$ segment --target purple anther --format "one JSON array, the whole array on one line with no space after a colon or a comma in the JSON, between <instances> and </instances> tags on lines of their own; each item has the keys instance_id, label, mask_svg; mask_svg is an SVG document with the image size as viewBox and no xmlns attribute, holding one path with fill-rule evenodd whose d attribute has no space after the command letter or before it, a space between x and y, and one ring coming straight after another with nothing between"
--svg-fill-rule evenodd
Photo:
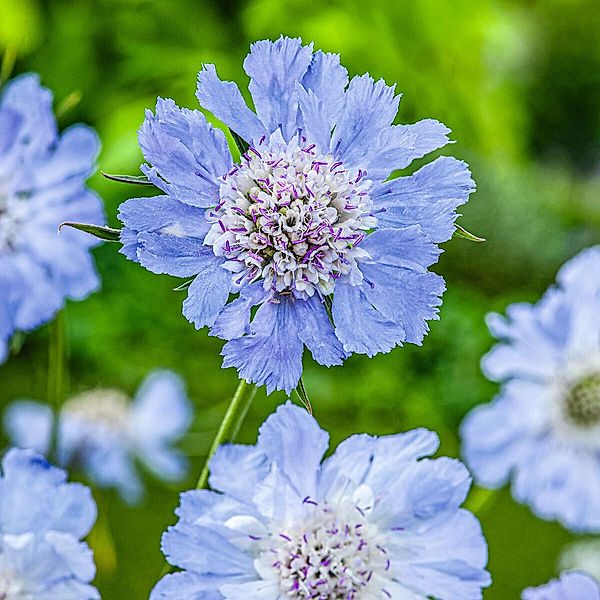
<instances>
[{"instance_id":1,"label":"purple anther","mask_svg":"<svg viewBox=\"0 0 600 600\"><path fill-rule=\"evenodd\" d=\"M360 523L355 525L355 529L358 529L362 527L364 525Z\"/></svg>"},{"instance_id":2,"label":"purple anther","mask_svg":"<svg viewBox=\"0 0 600 600\"><path fill-rule=\"evenodd\" d=\"M226 201L224 200L223 200L215 207L215 211L217 212L225 205Z\"/></svg>"},{"instance_id":3,"label":"purple anther","mask_svg":"<svg viewBox=\"0 0 600 600\"><path fill-rule=\"evenodd\" d=\"M280 565L280 561L277 561L273 563L272 566L273 567L278 567Z\"/></svg>"},{"instance_id":4,"label":"purple anther","mask_svg":"<svg viewBox=\"0 0 600 600\"><path fill-rule=\"evenodd\" d=\"M275 169L283 159L282 157L278 159L272 166L273 169Z\"/></svg>"},{"instance_id":5,"label":"purple anther","mask_svg":"<svg viewBox=\"0 0 600 600\"><path fill-rule=\"evenodd\" d=\"M242 215L245 216L246 214L244 210L236 206L231 207L231 210L237 212L237 213Z\"/></svg>"},{"instance_id":6,"label":"purple anther","mask_svg":"<svg viewBox=\"0 0 600 600\"><path fill-rule=\"evenodd\" d=\"M264 262L264 259L260 256L252 252L248 252L248 255L256 260L257 260L260 262Z\"/></svg>"},{"instance_id":7,"label":"purple anther","mask_svg":"<svg viewBox=\"0 0 600 600\"><path fill-rule=\"evenodd\" d=\"M306 534L303 534L303 539L306 544L308 544L308 542Z\"/></svg>"},{"instance_id":8,"label":"purple anther","mask_svg":"<svg viewBox=\"0 0 600 600\"><path fill-rule=\"evenodd\" d=\"M373 574L373 571L370 571L366 579L367 582L369 582Z\"/></svg>"},{"instance_id":9,"label":"purple anther","mask_svg":"<svg viewBox=\"0 0 600 600\"><path fill-rule=\"evenodd\" d=\"M311 594L306 596L306 598L312 598L317 595L318 595L318 592L314 592Z\"/></svg>"},{"instance_id":10,"label":"purple anther","mask_svg":"<svg viewBox=\"0 0 600 600\"><path fill-rule=\"evenodd\" d=\"M226 228L221 220L219 220L218 223L220 225L220 229L221 227L223 233L227 231L227 228Z\"/></svg>"},{"instance_id":11,"label":"purple anther","mask_svg":"<svg viewBox=\"0 0 600 600\"><path fill-rule=\"evenodd\" d=\"M310 146L304 149L305 152L309 152L314 148L315 148L316 145L315 144L311 144Z\"/></svg>"},{"instance_id":12,"label":"purple anther","mask_svg":"<svg viewBox=\"0 0 600 600\"><path fill-rule=\"evenodd\" d=\"M354 184L358 183L362 177L363 177L364 173L361 169L359 169L357 178L356 179L354 182Z\"/></svg>"},{"instance_id":13,"label":"purple anther","mask_svg":"<svg viewBox=\"0 0 600 600\"><path fill-rule=\"evenodd\" d=\"M288 198L288 200L278 202L278 205L281 206L287 206L291 204L291 202Z\"/></svg>"},{"instance_id":14,"label":"purple anther","mask_svg":"<svg viewBox=\"0 0 600 600\"><path fill-rule=\"evenodd\" d=\"M314 193L312 191L308 186L308 185L305 184L305 187L311 197L315 197Z\"/></svg>"},{"instance_id":15,"label":"purple anther","mask_svg":"<svg viewBox=\"0 0 600 600\"><path fill-rule=\"evenodd\" d=\"M247 233L247 229L243 227L239 228L230 228L230 231L238 233L245 232L243 233Z\"/></svg>"},{"instance_id":16,"label":"purple anther","mask_svg":"<svg viewBox=\"0 0 600 600\"><path fill-rule=\"evenodd\" d=\"M323 585L327 584L327 581L325 580L321 580L315 583L316 586Z\"/></svg>"},{"instance_id":17,"label":"purple anther","mask_svg":"<svg viewBox=\"0 0 600 600\"><path fill-rule=\"evenodd\" d=\"M314 246L308 250L304 256L302 262L303 264L307 262L309 259L311 254L312 254L320 249L320 247L318 246Z\"/></svg>"},{"instance_id":18,"label":"purple anther","mask_svg":"<svg viewBox=\"0 0 600 600\"><path fill-rule=\"evenodd\" d=\"M375 284L373 283L369 280L363 275L363 278L368 285L373 289L375 288Z\"/></svg>"},{"instance_id":19,"label":"purple anther","mask_svg":"<svg viewBox=\"0 0 600 600\"><path fill-rule=\"evenodd\" d=\"M403 531L406 529L403 527L392 527L391 530L394 531Z\"/></svg>"},{"instance_id":20,"label":"purple anther","mask_svg":"<svg viewBox=\"0 0 600 600\"><path fill-rule=\"evenodd\" d=\"M361 508L359 506L355 506L356 509L364 518L365 514Z\"/></svg>"},{"instance_id":21,"label":"purple anther","mask_svg":"<svg viewBox=\"0 0 600 600\"><path fill-rule=\"evenodd\" d=\"M331 562L332 561L328 558L323 560L322 559L321 564L324 566L329 566L329 565Z\"/></svg>"},{"instance_id":22,"label":"purple anther","mask_svg":"<svg viewBox=\"0 0 600 600\"><path fill-rule=\"evenodd\" d=\"M338 585L343 585L344 581L347 579L345 576L343 577L339 580Z\"/></svg>"},{"instance_id":23,"label":"purple anther","mask_svg":"<svg viewBox=\"0 0 600 600\"><path fill-rule=\"evenodd\" d=\"M250 212L253 222L256 223L257 219L257 217L255 211L251 209Z\"/></svg>"},{"instance_id":24,"label":"purple anther","mask_svg":"<svg viewBox=\"0 0 600 600\"><path fill-rule=\"evenodd\" d=\"M266 136L264 135L263 135L260 140L259 142L259 146L260 144L261 146L264 141Z\"/></svg>"},{"instance_id":25,"label":"purple anther","mask_svg":"<svg viewBox=\"0 0 600 600\"><path fill-rule=\"evenodd\" d=\"M392 598L392 596L389 591L388 591L385 589L383 587L381 591L385 594L390 598Z\"/></svg>"},{"instance_id":26,"label":"purple anther","mask_svg":"<svg viewBox=\"0 0 600 600\"><path fill-rule=\"evenodd\" d=\"M244 158L249 162L251 159L251 157L246 153L245 153L241 156Z\"/></svg>"},{"instance_id":27,"label":"purple anther","mask_svg":"<svg viewBox=\"0 0 600 600\"><path fill-rule=\"evenodd\" d=\"M295 245L298 244L306 242L304 238L299 238L301 239L291 241L291 244Z\"/></svg>"},{"instance_id":28,"label":"purple anther","mask_svg":"<svg viewBox=\"0 0 600 600\"><path fill-rule=\"evenodd\" d=\"M231 247L229 241L230 240L227 240L224 247L223 248L226 253L230 253L231 251Z\"/></svg>"},{"instance_id":29,"label":"purple anther","mask_svg":"<svg viewBox=\"0 0 600 600\"><path fill-rule=\"evenodd\" d=\"M292 553L289 553L289 557L290 556L295 559L300 559L300 556L296 554Z\"/></svg>"},{"instance_id":30,"label":"purple anther","mask_svg":"<svg viewBox=\"0 0 600 600\"><path fill-rule=\"evenodd\" d=\"M286 535L280 533L279 536L286 540L290 542L292 541L291 538Z\"/></svg>"},{"instance_id":31,"label":"purple anther","mask_svg":"<svg viewBox=\"0 0 600 600\"><path fill-rule=\"evenodd\" d=\"M385 570L387 571L391 568L390 567L391 564L389 559L387 559L386 564Z\"/></svg>"},{"instance_id":32,"label":"purple anther","mask_svg":"<svg viewBox=\"0 0 600 600\"><path fill-rule=\"evenodd\" d=\"M249 149L249 151L251 151L255 153L258 158L262 159L262 156L254 147L250 146Z\"/></svg>"},{"instance_id":33,"label":"purple anther","mask_svg":"<svg viewBox=\"0 0 600 600\"><path fill-rule=\"evenodd\" d=\"M362 549L366 544L367 543L363 540L361 540L358 547L358 551L362 550Z\"/></svg>"},{"instance_id":34,"label":"purple anther","mask_svg":"<svg viewBox=\"0 0 600 600\"><path fill-rule=\"evenodd\" d=\"M358 209L358 206L354 205L346 204L344 208L346 209L344 210L354 210Z\"/></svg>"},{"instance_id":35,"label":"purple anther","mask_svg":"<svg viewBox=\"0 0 600 600\"><path fill-rule=\"evenodd\" d=\"M250 534L247 536L251 539L256 541L261 540L261 537L258 537Z\"/></svg>"},{"instance_id":36,"label":"purple anther","mask_svg":"<svg viewBox=\"0 0 600 600\"><path fill-rule=\"evenodd\" d=\"M387 552L384 548L379 545L378 546L377 543L375 547L382 552L382 553L387 554Z\"/></svg>"},{"instance_id":37,"label":"purple anther","mask_svg":"<svg viewBox=\"0 0 600 600\"><path fill-rule=\"evenodd\" d=\"M336 171L334 172L333 175L342 174L345 172L344 169L340 169L342 170Z\"/></svg>"},{"instance_id":38,"label":"purple anther","mask_svg":"<svg viewBox=\"0 0 600 600\"><path fill-rule=\"evenodd\" d=\"M292 183L292 187L293 193L296 199L300 198L298 192L296 188Z\"/></svg>"},{"instance_id":39,"label":"purple anther","mask_svg":"<svg viewBox=\"0 0 600 600\"><path fill-rule=\"evenodd\" d=\"M298 589L299 589L299 584L298 580L294 580L294 582L291 587L289 591L294 591Z\"/></svg>"},{"instance_id":40,"label":"purple anther","mask_svg":"<svg viewBox=\"0 0 600 600\"><path fill-rule=\"evenodd\" d=\"M342 233L343 229L340 227L337 232L335 236L334 241L338 241Z\"/></svg>"},{"instance_id":41,"label":"purple anther","mask_svg":"<svg viewBox=\"0 0 600 600\"><path fill-rule=\"evenodd\" d=\"M339 162L333 163L330 167L330 172L331 172L336 168L341 165L342 165L342 162L340 160Z\"/></svg>"},{"instance_id":42,"label":"purple anther","mask_svg":"<svg viewBox=\"0 0 600 600\"><path fill-rule=\"evenodd\" d=\"M346 537L349 533L349 525L346 525L345 530L345 535Z\"/></svg>"}]
</instances>

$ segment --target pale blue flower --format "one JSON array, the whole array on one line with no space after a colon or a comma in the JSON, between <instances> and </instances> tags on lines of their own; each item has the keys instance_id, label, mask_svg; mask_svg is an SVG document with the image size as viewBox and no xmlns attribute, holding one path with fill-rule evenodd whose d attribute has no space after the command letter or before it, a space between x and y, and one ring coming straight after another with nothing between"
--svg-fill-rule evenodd
<instances>
[{"instance_id":1,"label":"pale blue flower","mask_svg":"<svg viewBox=\"0 0 600 600\"><path fill-rule=\"evenodd\" d=\"M162 550L170 563L184 570L164 577L152 591L151 600L207 599L264 600L316 598L322 600L425 600L431 596L444 600L473 600L482 598L481 590L491 582L486 570L487 548L478 520L461 506L471 484L468 472L458 460L447 458L427 459L438 447L438 437L432 432L422 429L379 438L364 434L349 437L321 464L330 437L307 412L287 402L263 423L256 446L222 445L211 461L210 487L218 491L198 490L182 493L177 524L163 533Z\"/></svg>"},{"instance_id":2,"label":"pale blue flower","mask_svg":"<svg viewBox=\"0 0 600 600\"><path fill-rule=\"evenodd\" d=\"M484 487L500 487L512 478L512 495L519 501L529 504L537 515L545 519L557 519L566 527L575 531L600 531L600 318L600 246L584 251L563 266L557 277L557 285L549 289L537 304L518 303L508 306L506 319L496 314L488 315L488 325L492 334L501 341L483 358L482 367L489 379L503 382L499 396L492 403L476 407L467 417L462 425L463 455L477 482Z\"/></svg>"},{"instance_id":3,"label":"pale blue flower","mask_svg":"<svg viewBox=\"0 0 600 600\"><path fill-rule=\"evenodd\" d=\"M83 184L93 170L99 144L95 131L83 125L72 126L59 136L52 108L52 93L40 85L38 75L27 74L10 81L0 92L0 362L6 358L9 339L15 330L29 331L51 319L67 298L82 299L99 287L99 280L89 249L98 242L92 237L76 231L65 231L58 235L58 227L62 221L80 221L97 224L104 223L102 205L98 197Z\"/></svg>"},{"instance_id":4,"label":"pale blue flower","mask_svg":"<svg viewBox=\"0 0 600 600\"><path fill-rule=\"evenodd\" d=\"M44 458L29 450L10 449L4 457L0 477L0 598L7 600L90 600L99 598L98 592L90 583L96 574L91 550L81 540L88 533L96 519L96 506L88 488L78 483L66 483L66 473L48 464Z\"/></svg>"},{"instance_id":5,"label":"pale blue flower","mask_svg":"<svg viewBox=\"0 0 600 600\"><path fill-rule=\"evenodd\" d=\"M123 253L153 272L192 278L182 312L197 328L210 327L210 333L229 341L223 346L224 367L235 366L243 378L272 389L295 389L302 372L302 355L305 345L320 365L338 365L353 352L374 355L405 343L421 344L428 329L427 320L436 319L445 285L442 278L428 270L442 252L437 245L452 237L457 206L464 204L475 187L465 162L442 156L411 174L388 181L390 174L448 143L449 128L430 118L411 125L393 125L400 97L381 80L376 82L367 74L350 80L337 55L314 51L297 39L282 38L254 43L244 64L256 113L248 108L236 84L219 80L214 65L205 65L198 75L197 96L203 108L210 111L250 146L236 164L222 130L213 128L199 110L180 109L172 100L158 99L155 114L148 110L138 138L147 163L140 168L165 195L127 200L121 207ZM229 303L230 294L240 295Z\"/></svg>"},{"instance_id":6,"label":"pale blue flower","mask_svg":"<svg viewBox=\"0 0 600 600\"><path fill-rule=\"evenodd\" d=\"M66 402L61 409L58 433L58 462L63 466L80 466L92 482L101 487L116 487L126 501L133 503L140 499L143 488L135 463L138 458L156 477L169 482L181 480L187 473L187 458L172 445L186 432L191 420L191 408L182 379L173 372L157 370L151 373L140 386L132 403L124 392L114 389L96 389L77 395ZM4 416L5 430L14 445L34 449L43 454L47 453L50 442L52 426L52 410L48 405L28 400L19 400L8 406Z\"/></svg>"},{"instance_id":7,"label":"pale blue flower","mask_svg":"<svg viewBox=\"0 0 600 600\"><path fill-rule=\"evenodd\" d=\"M522 600L600 600L600 588L597 582L586 573L575 571L569 571L561 574L559 579L553 579L548 583L535 588L528 588L524 590L521 596Z\"/></svg>"}]
</instances>

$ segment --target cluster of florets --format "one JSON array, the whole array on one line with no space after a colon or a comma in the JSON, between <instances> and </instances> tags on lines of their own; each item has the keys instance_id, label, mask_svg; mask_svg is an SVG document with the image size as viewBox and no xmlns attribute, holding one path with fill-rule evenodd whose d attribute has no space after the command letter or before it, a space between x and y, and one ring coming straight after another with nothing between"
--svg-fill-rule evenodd
<instances>
[{"instance_id":1,"label":"cluster of florets","mask_svg":"<svg viewBox=\"0 0 600 600\"><path fill-rule=\"evenodd\" d=\"M372 213L372 203L367 191L370 183L361 169L347 169L332 153L324 154L300 134L291 141L268 147L263 136L256 148L251 146L229 173L223 176L220 188L220 204L208 213L212 226L204 242L213 246L214 254L228 259L224 266L233 272L236 285L264 278L264 287L280 293L293 292L296 297L305 298L317 293L327 295L333 292L335 281L343 275L353 274L358 284L362 279L355 262L369 255L357 247L368 232L377 222Z\"/></svg>"}]
</instances>

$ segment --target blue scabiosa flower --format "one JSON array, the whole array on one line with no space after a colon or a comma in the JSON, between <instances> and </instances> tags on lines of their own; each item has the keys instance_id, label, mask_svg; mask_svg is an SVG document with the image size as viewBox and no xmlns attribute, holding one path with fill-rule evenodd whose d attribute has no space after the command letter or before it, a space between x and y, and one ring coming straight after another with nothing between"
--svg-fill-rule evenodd
<instances>
[{"instance_id":1,"label":"blue scabiosa flower","mask_svg":"<svg viewBox=\"0 0 600 600\"><path fill-rule=\"evenodd\" d=\"M411 125L392 125L400 98L381 80L376 82L367 74L350 80L338 57L302 45L301 40L281 37L277 42L261 41L253 44L244 64L256 113L248 109L236 84L219 80L214 65L205 65L198 75L197 97L202 105L230 128L243 151L238 163L232 158L223 132L210 126L201 111L178 108L172 100L159 99L154 114L148 110L138 138L146 163L140 169L166 195L129 200L121 206L123 254L154 272L192 278L182 312L198 329L209 326L211 334L228 340L223 349L224 367L234 366L245 380L290 393L301 376L303 347L307 346L316 361L327 366L340 364L353 351L371 356L407 342L421 344L428 327L426 321L436 319L444 284L441 277L428 271L441 252L438 245L452 237L457 207L465 202L474 185L465 162L443 156L407 176L388 180L392 172L447 144L449 128L430 118Z\"/></svg>"},{"instance_id":2,"label":"blue scabiosa flower","mask_svg":"<svg viewBox=\"0 0 600 600\"><path fill-rule=\"evenodd\" d=\"M537 515L546 519L556 519L573 531L600 531L600 319L600 246L581 253L563 266L557 277L557 286L551 287L537 304L518 303L508 307L506 319L496 314L488 315L488 325L493 335L501 341L483 358L482 369L490 379L503 382L500 394L492 403L475 408L462 424L463 456L478 482L485 487L499 487L513 477L512 495L519 501L529 504Z\"/></svg>"},{"instance_id":3,"label":"blue scabiosa flower","mask_svg":"<svg viewBox=\"0 0 600 600\"><path fill-rule=\"evenodd\" d=\"M58 433L58 461L62 466L80 466L93 483L102 487L116 487L126 501L133 503L140 499L143 489L135 464L135 459L141 460L158 478L168 481L178 481L186 475L188 461L173 445L190 426L191 408L182 379L171 371L154 371L144 381L138 390L132 403L121 390L101 388L82 393L68 400L61 409ZM26 448L32 448L44 454L49 450L52 427L52 411L48 405L21 399L7 408L4 417L5 428L13 444Z\"/></svg>"},{"instance_id":4,"label":"blue scabiosa flower","mask_svg":"<svg viewBox=\"0 0 600 600\"><path fill-rule=\"evenodd\" d=\"M97 590L89 584L96 574L91 550L81 540L90 530L96 518L96 506L88 488L80 484L66 482L66 472L49 465L44 458L28 450L10 449L3 460L0 476L0 597L4 600L52 600L56 599L89 600L100 598Z\"/></svg>"},{"instance_id":5,"label":"blue scabiosa flower","mask_svg":"<svg viewBox=\"0 0 600 600\"><path fill-rule=\"evenodd\" d=\"M481 598L481 589L489 584L486 544L477 519L460 507L470 487L469 473L459 461L444 457L432 460L424 458L437 450L438 440L434 433L421 429L386 437L355 435L340 444L335 453L321 464L330 437L307 412L287 402L263 423L256 446L222 445L211 461L210 486L217 491L195 490L182 494L178 523L163 534L162 549L170 563L184 570L164 577L153 590L150 600L190 598L275 600L279 598L333 600L398 599L425 600L431 596L444 600L468 600Z\"/></svg>"},{"instance_id":6,"label":"blue scabiosa flower","mask_svg":"<svg viewBox=\"0 0 600 600\"><path fill-rule=\"evenodd\" d=\"M52 96L49 90L40 86L38 75L27 74L10 81L0 93L0 362L6 358L8 340L15 330L28 331L51 319L67 298L82 299L98 287L99 281L89 249L96 243L91 237L76 231L66 231L57 236L58 227L62 221L75 220L98 224L105 222L100 199L84 186L84 182L92 171L99 144L95 131L82 125L74 125L59 136L52 109Z\"/></svg>"},{"instance_id":7,"label":"blue scabiosa flower","mask_svg":"<svg viewBox=\"0 0 600 600\"><path fill-rule=\"evenodd\" d=\"M585 573L576 571L563 572L559 579L555 579L544 585L534 588L528 588L524 590L521 596L522 600L600 600L600 588L597 582L591 577Z\"/></svg>"}]
</instances>

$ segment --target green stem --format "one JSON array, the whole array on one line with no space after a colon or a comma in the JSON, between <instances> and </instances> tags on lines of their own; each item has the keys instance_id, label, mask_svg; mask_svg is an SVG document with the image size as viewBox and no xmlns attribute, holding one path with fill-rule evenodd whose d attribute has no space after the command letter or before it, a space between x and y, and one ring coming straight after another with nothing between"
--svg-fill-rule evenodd
<instances>
[{"instance_id":1,"label":"green stem","mask_svg":"<svg viewBox=\"0 0 600 600\"><path fill-rule=\"evenodd\" d=\"M299 398L305 407L308 412L312 417L313 414L312 407L302 379L300 377L296 390L295 390Z\"/></svg>"},{"instance_id":2,"label":"green stem","mask_svg":"<svg viewBox=\"0 0 600 600\"><path fill-rule=\"evenodd\" d=\"M241 421L245 415L256 390L253 384L248 391L249 384L243 379L241 379L230 403L213 442L196 486L197 489L205 488L208 482L209 468L210 461L220 444L232 439L233 435L237 433L241 425ZM236 416L241 406L243 407L240 417L236 420ZM246 402L243 401L247 395Z\"/></svg>"},{"instance_id":3,"label":"green stem","mask_svg":"<svg viewBox=\"0 0 600 600\"><path fill-rule=\"evenodd\" d=\"M49 326L49 350L47 386L47 399L49 406L53 409L54 417L48 456L50 458L54 457L57 445L59 415L64 393L65 368L65 340L66 336L65 327L64 311L59 311L54 319Z\"/></svg>"}]
</instances>

